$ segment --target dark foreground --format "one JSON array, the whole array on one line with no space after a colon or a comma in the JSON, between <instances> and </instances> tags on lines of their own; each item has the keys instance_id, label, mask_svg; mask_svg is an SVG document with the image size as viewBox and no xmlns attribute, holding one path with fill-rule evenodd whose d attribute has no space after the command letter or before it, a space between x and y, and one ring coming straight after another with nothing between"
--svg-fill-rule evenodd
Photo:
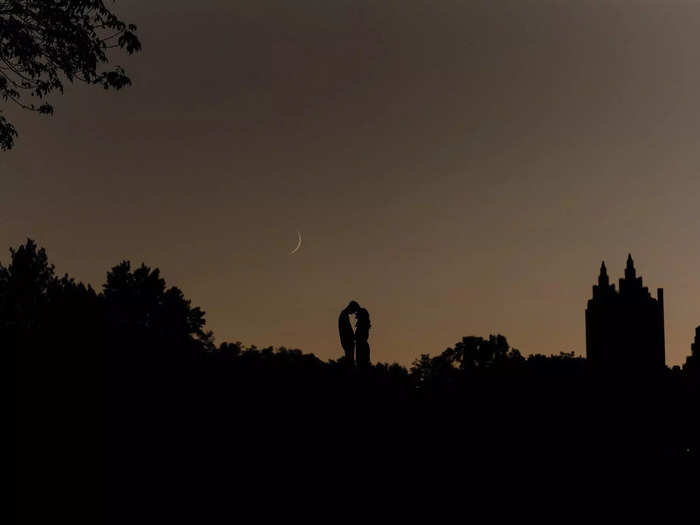
<instances>
[{"instance_id":1,"label":"dark foreground","mask_svg":"<svg viewBox=\"0 0 700 525\"><path fill-rule=\"evenodd\" d=\"M184 367L153 370L143 375L109 377L105 413L105 515L108 522L123 523L170 515L170 519L201 518L204 511L223 517L258 497L276 502L281 498L318 497L326 492L359 506L378 494L388 497L441 486L463 488L483 476L512 477L525 469L531 481L554 470L561 476L635 468L641 471L690 469L697 460L698 428L692 389L667 377L631 384L574 374L568 377L520 376L466 378L461 382L419 392L409 376L393 375L381 367L349 372L340 367L294 366L266 369L258 363L221 362L214 356L203 356Z\"/></svg>"},{"instance_id":2,"label":"dark foreground","mask_svg":"<svg viewBox=\"0 0 700 525\"><path fill-rule=\"evenodd\" d=\"M19 489L35 491L54 515L71 515L74 522L98 523L102 514L106 523L197 523L230 522L252 509L262 521L282 512L308 515L328 506L344 514L380 502L396 501L402 508L437 494L455 504L473 497L472 486L489 487L507 499L509 492L544 483L565 484L575 479L584 484L595 473L598 483L614 474L697 471L698 432L697 391L692 382L670 375L633 383L594 376L578 368L558 377L542 373L456 374L457 380L417 385L413 376L399 367L376 366L364 371L349 371L337 363L322 363L311 355L277 359L226 357L219 352L186 356L166 362L122 358L105 360L105 378L74 378L47 398L19 388L20 407L34 406L34 415L19 411ZM20 496L17 514L27 516L40 510Z\"/></svg>"}]
</instances>

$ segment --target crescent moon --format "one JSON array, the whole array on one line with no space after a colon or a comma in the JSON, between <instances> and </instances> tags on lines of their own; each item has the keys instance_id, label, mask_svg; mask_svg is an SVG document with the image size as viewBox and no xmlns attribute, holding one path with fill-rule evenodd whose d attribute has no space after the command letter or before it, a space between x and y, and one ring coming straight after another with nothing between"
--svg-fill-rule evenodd
<instances>
[{"instance_id":1,"label":"crescent moon","mask_svg":"<svg viewBox=\"0 0 700 525\"><path fill-rule=\"evenodd\" d=\"M298 231L297 230L298 236L298 243L296 247L288 254L292 255L295 254L300 248L302 244L302 237L300 232Z\"/></svg>"}]
</instances>

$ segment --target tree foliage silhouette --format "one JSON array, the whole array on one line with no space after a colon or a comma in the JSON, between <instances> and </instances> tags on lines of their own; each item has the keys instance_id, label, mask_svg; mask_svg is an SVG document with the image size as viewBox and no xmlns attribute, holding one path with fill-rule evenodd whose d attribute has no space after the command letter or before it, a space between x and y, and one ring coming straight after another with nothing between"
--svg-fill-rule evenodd
<instances>
[{"instance_id":1,"label":"tree foliage silhouette","mask_svg":"<svg viewBox=\"0 0 700 525\"><path fill-rule=\"evenodd\" d=\"M517 349L511 349L505 337L501 335L491 335L488 340L478 337L465 337L452 348L448 348L443 354L444 358L457 363L460 370L491 369L504 366L511 361L519 363L524 360Z\"/></svg>"},{"instance_id":2,"label":"tree foliage silhouette","mask_svg":"<svg viewBox=\"0 0 700 525\"><path fill-rule=\"evenodd\" d=\"M121 48L131 55L141 49L141 44L135 33L136 26L123 21L112 12L102 0L0 0L0 95L5 102L11 102L24 109L52 115L54 107L46 98L55 91L63 93L65 80L71 83L77 81L101 86L105 89L119 89L131 84L130 79L122 67L116 66L110 70L103 70L99 67L110 62L109 51L114 48ZM0 149L7 150L13 147L17 131L0 110Z\"/></svg>"},{"instance_id":3,"label":"tree foliage silhouette","mask_svg":"<svg viewBox=\"0 0 700 525\"><path fill-rule=\"evenodd\" d=\"M158 270L142 265L133 271L127 260L109 270L103 292L98 294L91 287L78 282L66 275L58 277L43 248L38 248L34 240L28 239L24 245L10 249L11 259L9 265L0 264L0 341L22 356L25 370L41 371L47 375L53 374L52 366L71 363L70 374L88 368L93 378L104 349L110 357L119 353L168 362L167 352L174 356L213 348L212 333L204 330L205 323L204 312L190 303L178 287L167 287Z\"/></svg>"},{"instance_id":4,"label":"tree foliage silhouette","mask_svg":"<svg viewBox=\"0 0 700 525\"><path fill-rule=\"evenodd\" d=\"M54 266L49 263L45 250L39 249L33 240L29 239L16 249L10 248L11 260L7 268L0 263L0 327L5 336L25 345L46 340L56 340L56 331L61 330L73 337L77 327L71 324L65 324L71 316L76 320L87 321L79 312L85 313L90 312L90 317L94 316L97 311L98 296L92 288L76 282L66 274L60 278L56 276Z\"/></svg>"},{"instance_id":5,"label":"tree foliage silhouette","mask_svg":"<svg viewBox=\"0 0 700 525\"><path fill-rule=\"evenodd\" d=\"M204 330L205 323L204 312L198 307L193 307L178 287L167 287L158 269L152 269L144 264L132 271L130 262L124 261L110 270L107 275L107 280L103 288L107 350L112 352L137 354L142 359L167 360L169 353L171 359L181 354L205 349L211 346L211 333Z\"/></svg>"},{"instance_id":6,"label":"tree foliage silhouette","mask_svg":"<svg viewBox=\"0 0 700 525\"><path fill-rule=\"evenodd\" d=\"M10 248L11 260L7 268L0 263L0 321L3 334L29 333L38 327L40 312L48 303L48 292L55 280L54 267L49 264L44 248L38 250L34 241L28 240L26 244L16 249Z\"/></svg>"}]
</instances>

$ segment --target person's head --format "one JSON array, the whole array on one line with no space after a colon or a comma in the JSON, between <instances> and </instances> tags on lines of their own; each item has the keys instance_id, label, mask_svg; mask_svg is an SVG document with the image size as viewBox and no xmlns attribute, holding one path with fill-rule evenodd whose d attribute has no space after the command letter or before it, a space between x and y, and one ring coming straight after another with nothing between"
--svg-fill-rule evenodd
<instances>
[{"instance_id":1,"label":"person's head","mask_svg":"<svg viewBox=\"0 0 700 525\"><path fill-rule=\"evenodd\" d=\"M357 312L360 308L360 304L353 300L350 302L346 308L346 312L347 311L352 314Z\"/></svg>"},{"instance_id":2,"label":"person's head","mask_svg":"<svg viewBox=\"0 0 700 525\"><path fill-rule=\"evenodd\" d=\"M369 311L364 308L359 307L354 313L358 323L362 325L367 325L368 328L370 324L369 315Z\"/></svg>"}]
</instances>

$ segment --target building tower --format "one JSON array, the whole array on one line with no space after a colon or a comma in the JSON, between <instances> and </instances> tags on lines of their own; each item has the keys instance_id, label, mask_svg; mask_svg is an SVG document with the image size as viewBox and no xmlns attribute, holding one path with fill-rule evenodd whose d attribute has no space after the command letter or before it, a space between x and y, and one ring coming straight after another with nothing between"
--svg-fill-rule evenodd
<instances>
[{"instance_id":1,"label":"building tower","mask_svg":"<svg viewBox=\"0 0 700 525\"><path fill-rule=\"evenodd\" d=\"M637 277L632 256L628 255L624 278L619 279L619 292L610 283L604 261L601 267L598 284L593 286L593 296L588 302L586 310L586 344L587 358L594 368L603 371L624 371L634 373L645 373L661 371L665 368L665 350L663 289L658 289L657 298L652 297L647 287L643 286L642 277Z\"/></svg>"}]
</instances>

